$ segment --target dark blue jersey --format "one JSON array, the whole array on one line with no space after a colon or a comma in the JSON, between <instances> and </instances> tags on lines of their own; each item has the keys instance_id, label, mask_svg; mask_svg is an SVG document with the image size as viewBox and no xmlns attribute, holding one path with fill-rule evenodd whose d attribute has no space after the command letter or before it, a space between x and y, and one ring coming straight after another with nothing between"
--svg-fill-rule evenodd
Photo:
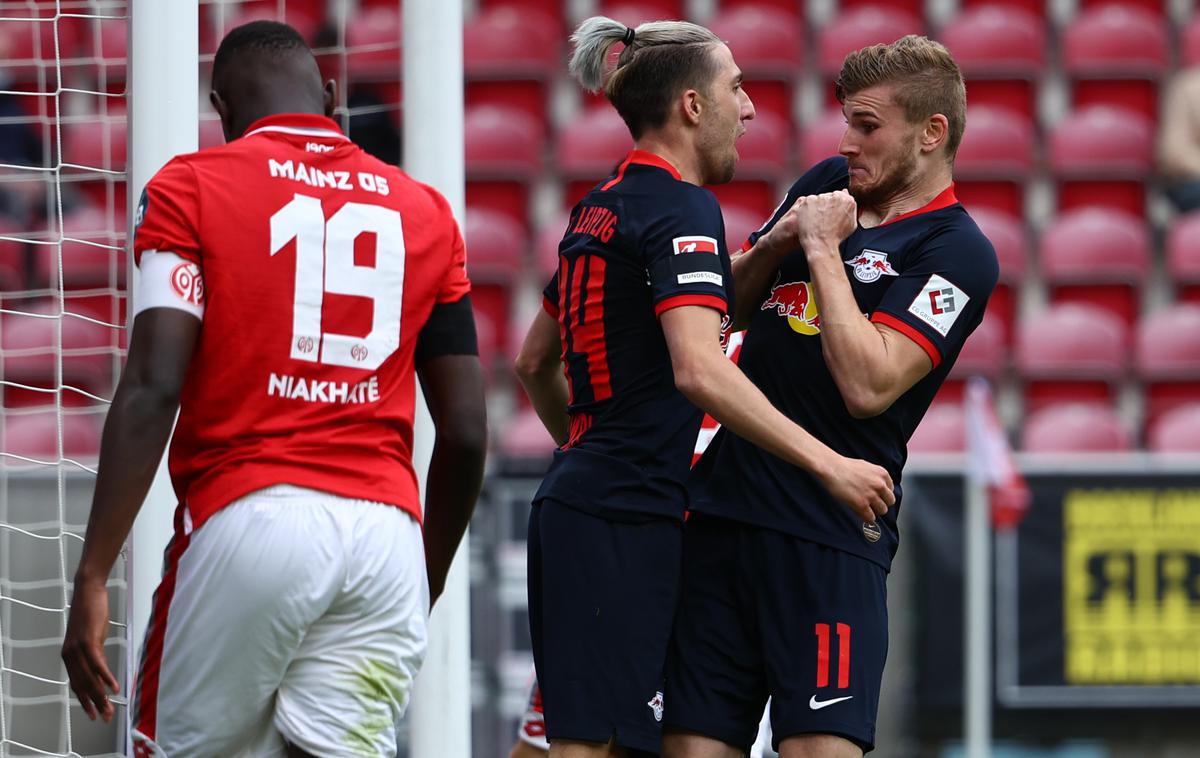
<instances>
[{"instance_id":1,"label":"dark blue jersey","mask_svg":"<svg viewBox=\"0 0 1200 758\"><path fill-rule=\"evenodd\" d=\"M676 388L670 357L658 318L665 310L685 305L703 305L727 313L732 305L732 281L720 207L711 192L681 180L677 171L659 157L635 149L609 179L594 188L575 207L559 251L559 268L544 294L544 307L560 324L563 368L569 383L570 439L557 453L534 501L550 498L600 515L649 514L681 518L687 506L686 478L702 415Z\"/></svg>"},{"instance_id":2,"label":"dark blue jersey","mask_svg":"<svg viewBox=\"0 0 1200 758\"><path fill-rule=\"evenodd\" d=\"M858 420L850 415L822 355L819 314L805 254L799 249L784 258L772 289L750 320L738 365L776 407L838 453L884 466L897 486L897 504L870 529L811 475L722 429L698 465L692 479L692 509L777 530L853 553L889 567L898 544L899 485L908 442L970 333L979 325L999 272L993 247L954 197L952 185L929 205L874 228L859 228L840 246L846 273L860 310L876 323L887 325L915 341L930 357L934 369L876 417ZM771 220L750 238L749 245L774 225L799 197L847 188L848 166L842 157L820 162L794 184Z\"/></svg>"}]
</instances>

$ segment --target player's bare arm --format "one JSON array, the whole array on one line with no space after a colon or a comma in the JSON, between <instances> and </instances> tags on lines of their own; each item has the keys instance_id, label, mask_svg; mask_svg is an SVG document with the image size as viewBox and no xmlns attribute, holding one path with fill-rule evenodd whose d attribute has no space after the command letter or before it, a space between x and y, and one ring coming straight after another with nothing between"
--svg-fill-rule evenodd
<instances>
[{"instance_id":1,"label":"player's bare arm","mask_svg":"<svg viewBox=\"0 0 1200 758\"><path fill-rule=\"evenodd\" d=\"M179 404L180 393L202 322L193 315L173 308L152 308L136 316L126 365L105 422L101 446L97 481L80 561L74 580L74 590L62 652L72 689L89 718L110 721L115 711L107 695L120 688L105 659L104 641L110 629L106 581L151 484L171 431Z\"/></svg>"},{"instance_id":2,"label":"player's bare arm","mask_svg":"<svg viewBox=\"0 0 1200 758\"><path fill-rule=\"evenodd\" d=\"M482 484L487 438L485 394L480 361L476 355L442 355L425 360L417 370L436 431L433 451L428 470L424 538L431 607L442 592L451 563L472 515Z\"/></svg>"},{"instance_id":3,"label":"player's bare arm","mask_svg":"<svg viewBox=\"0 0 1200 758\"><path fill-rule=\"evenodd\" d=\"M558 322L544 310L539 310L528 332L514 365L515 371L531 401L538 416L556 444L561 445L567 441L569 430L569 418L566 411L569 397L567 384L562 370L560 332Z\"/></svg>"},{"instance_id":4,"label":"player's bare arm","mask_svg":"<svg viewBox=\"0 0 1200 758\"><path fill-rule=\"evenodd\" d=\"M886 325L872 323L860 310L852 291L838 246L857 226L856 203L846 190L800 198L778 226L787 225L805 251L811 272L822 321L822 352L849 412L856 418L869 418L884 412L898 398L932 370L933 365L927 353L910 338Z\"/></svg>"},{"instance_id":5,"label":"player's bare arm","mask_svg":"<svg viewBox=\"0 0 1200 758\"><path fill-rule=\"evenodd\" d=\"M895 502L892 479L883 468L862 460L846 458L837 454L782 414L736 366L726 358L718 340L720 315L715 309L702 306L683 306L663 312L661 322L671 356L676 385L686 397L734 433L767 451L816 475L830 492L865 521L872 523Z\"/></svg>"}]
</instances>

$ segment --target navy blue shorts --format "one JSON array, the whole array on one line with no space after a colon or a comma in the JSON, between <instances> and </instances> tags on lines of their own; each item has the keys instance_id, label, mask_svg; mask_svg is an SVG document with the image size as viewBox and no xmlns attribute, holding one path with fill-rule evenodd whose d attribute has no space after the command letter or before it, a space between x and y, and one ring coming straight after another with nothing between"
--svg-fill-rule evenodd
<instances>
[{"instance_id":1,"label":"navy blue shorts","mask_svg":"<svg viewBox=\"0 0 1200 758\"><path fill-rule=\"evenodd\" d=\"M682 545L681 523L656 517L636 522L611 521L547 499L531 509L528 538L528 583L530 626L537 677L542 693L547 738L552 742L557 739L605 743L615 737L616 744L627 749L658 755L661 738L663 672L673 618L678 603Z\"/></svg>"},{"instance_id":2,"label":"navy blue shorts","mask_svg":"<svg viewBox=\"0 0 1200 758\"><path fill-rule=\"evenodd\" d=\"M873 748L880 687L887 648L886 572L881 566L851 554L775 531L693 512L685 527L682 596L668 656L665 725L706 735L748 752L769 695L772 699L770 715L775 749L783 739L800 734L830 734L848 738L867 752Z\"/></svg>"}]
</instances>

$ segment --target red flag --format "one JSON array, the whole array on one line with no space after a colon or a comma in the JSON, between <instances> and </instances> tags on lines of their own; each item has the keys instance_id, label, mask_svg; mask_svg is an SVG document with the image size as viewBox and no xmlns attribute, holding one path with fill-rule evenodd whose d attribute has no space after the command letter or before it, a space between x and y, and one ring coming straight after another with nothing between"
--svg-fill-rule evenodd
<instances>
[{"instance_id":1,"label":"red flag","mask_svg":"<svg viewBox=\"0 0 1200 758\"><path fill-rule=\"evenodd\" d=\"M989 386L983 378L975 377L968 381L966 392L966 416L969 459L969 474L985 484L990 502L993 528L1006 529L1016 527L1028 509L1031 499L1031 493L1023 477L1015 464L1007 437L996 413Z\"/></svg>"}]
</instances>

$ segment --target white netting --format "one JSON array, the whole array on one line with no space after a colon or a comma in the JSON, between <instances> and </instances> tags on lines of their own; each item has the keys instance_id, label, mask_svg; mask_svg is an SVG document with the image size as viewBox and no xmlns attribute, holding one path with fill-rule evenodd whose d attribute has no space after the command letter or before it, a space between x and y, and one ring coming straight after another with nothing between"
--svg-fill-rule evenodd
<instances>
[{"instance_id":1,"label":"white netting","mask_svg":"<svg viewBox=\"0 0 1200 758\"><path fill-rule=\"evenodd\" d=\"M0 473L0 756L117 755L125 743L127 645L125 641L126 593L124 555L109 581L112 624L106 647L111 668L123 681L113 725L89 722L68 689L59 654L74 573L89 510L102 424L126 348L126 94L127 0L0 0ZM207 102L211 61L222 35L241 22L262 18L288 21L313 44L325 75L339 83L339 115L359 142L391 163L399 162L399 1L303 0L200 0L200 146L222 143L220 124Z\"/></svg>"}]
</instances>

